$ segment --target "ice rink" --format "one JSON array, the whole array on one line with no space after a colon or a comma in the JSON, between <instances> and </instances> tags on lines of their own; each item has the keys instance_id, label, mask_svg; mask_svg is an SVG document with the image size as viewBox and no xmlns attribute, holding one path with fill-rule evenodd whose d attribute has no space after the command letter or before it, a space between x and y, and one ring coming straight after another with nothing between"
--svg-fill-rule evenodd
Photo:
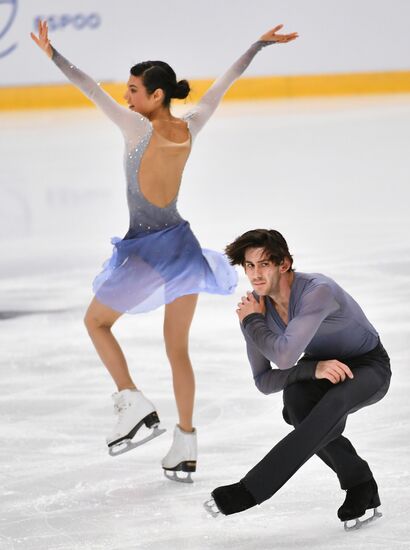
<instances>
[{"instance_id":1,"label":"ice rink","mask_svg":"<svg viewBox=\"0 0 410 550\"><path fill-rule=\"evenodd\" d=\"M110 395L115 389L92 347L81 320L91 296L91 281L111 252L110 236L125 234L128 223L122 162L122 137L116 128L94 109L0 114L0 347L1 351L0 550L234 550L265 549L409 550L410 546L410 370L410 241L409 201L410 197L410 95L224 104L198 137L185 172L180 197L180 209L204 247L220 249L245 230L258 227L276 228L286 237L298 271L325 273L338 281L359 302L378 331L392 361L393 376L390 391L382 401L349 417L345 433L372 468L380 488L383 519L359 531L346 533L335 513L345 497L334 474L315 456L270 500L242 514L210 519L201 505L215 486L236 482L290 429L282 419L282 394L262 395L254 386L235 312L237 299L249 288L242 272L236 295L228 297L201 295L192 330L191 353L197 379L195 423L199 440L198 468L193 486L173 483L163 477L160 461L169 448L176 416L170 373L162 343L162 310L121 319L114 331L123 346L137 384L157 406L166 433L145 446L114 459L107 454L104 438L113 421Z\"/></svg>"}]
</instances>

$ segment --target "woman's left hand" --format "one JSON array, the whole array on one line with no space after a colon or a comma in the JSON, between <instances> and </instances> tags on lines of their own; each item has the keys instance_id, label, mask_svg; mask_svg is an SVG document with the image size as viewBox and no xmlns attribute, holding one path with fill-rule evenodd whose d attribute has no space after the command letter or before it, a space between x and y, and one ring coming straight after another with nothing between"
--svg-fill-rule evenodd
<instances>
[{"instance_id":1,"label":"woman's left hand","mask_svg":"<svg viewBox=\"0 0 410 550\"><path fill-rule=\"evenodd\" d=\"M52 49L51 44L48 37L48 26L47 21L43 21L39 20L38 29L38 37L32 32L30 33L31 37L36 44L51 58L52 56Z\"/></svg>"},{"instance_id":2,"label":"woman's left hand","mask_svg":"<svg viewBox=\"0 0 410 550\"><path fill-rule=\"evenodd\" d=\"M296 32L288 34L278 34L278 31L283 28L282 23L274 28L262 35L260 38L261 41L266 41L282 43L286 43L294 40L299 37L298 33Z\"/></svg>"}]
</instances>

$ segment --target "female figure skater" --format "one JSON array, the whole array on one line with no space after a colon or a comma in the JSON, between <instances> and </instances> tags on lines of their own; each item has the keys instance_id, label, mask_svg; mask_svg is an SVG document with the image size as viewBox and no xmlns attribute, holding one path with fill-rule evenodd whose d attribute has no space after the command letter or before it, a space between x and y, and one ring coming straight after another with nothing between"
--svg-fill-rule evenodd
<instances>
[{"instance_id":1,"label":"female figure skater","mask_svg":"<svg viewBox=\"0 0 410 550\"><path fill-rule=\"evenodd\" d=\"M125 165L130 223L129 230L122 240L113 239L114 249L112 256L94 282L95 296L86 312L85 323L94 346L117 386L117 392L113 396L117 422L107 441L111 454L119 454L142 443L130 443L142 424L154 430L144 442L161 433L158 429L159 420L155 407L136 386L129 372L125 357L110 329L123 313L138 313L148 311L165 304L164 337L167 355L172 369L174 391L180 423L175 427L172 447L162 462L164 473L173 479L177 479L176 471L192 472L196 470L197 449L196 432L192 424L194 397L194 376L188 352L188 336L199 293L231 294L236 286L237 276L222 254L208 250L202 250L189 225L178 213L176 204L183 170L189 155L193 140L215 110L225 92L244 71L260 48L277 42L285 43L295 39L298 34L279 35L282 24L267 32L242 55L226 73L216 81L196 106L179 119L173 116L170 110L171 98L185 99L191 90L186 80L177 82L175 73L169 65L160 61L145 61L132 67L124 98L128 104L128 109L120 105L101 89L98 84L74 66L52 47L49 40L47 22L39 22L39 37L31 33L32 38L66 76L122 130L125 142Z\"/></svg>"}]
</instances>

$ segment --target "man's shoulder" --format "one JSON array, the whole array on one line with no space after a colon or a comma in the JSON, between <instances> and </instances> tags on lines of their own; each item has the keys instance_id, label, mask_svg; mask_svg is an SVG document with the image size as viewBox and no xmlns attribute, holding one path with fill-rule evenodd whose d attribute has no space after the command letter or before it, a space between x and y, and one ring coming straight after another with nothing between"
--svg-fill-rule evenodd
<instances>
[{"instance_id":1,"label":"man's shoulder","mask_svg":"<svg viewBox=\"0 0 410 550\"><path fill-rule=\"evenodd\" d=\"M326 285L332 287L337 284L332 278L323 274L319 273L309 273L295 272L295 279L303 289L307 291L315 288L321 285Z\"/></svg>"},{"instance_id":2,"label":"man's shoulder","mask_svg":"<svg viewBox=\"0 0 410 550\"><path fill-rule=\"evenodd\" d=\"M298 304L298 307L303 307L320 309L321 308L335 310L339 308L342 294L341 289L334 280L327 276L320 273L302 273L297 280L298 282L294 297L294 305Z\"/></svg>"}]
</instances>

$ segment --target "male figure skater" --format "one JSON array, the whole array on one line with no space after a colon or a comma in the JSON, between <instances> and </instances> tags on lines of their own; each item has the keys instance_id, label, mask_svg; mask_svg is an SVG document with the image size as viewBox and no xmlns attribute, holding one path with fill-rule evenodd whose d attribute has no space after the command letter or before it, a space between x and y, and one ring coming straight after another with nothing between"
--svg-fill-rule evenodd
<instances>
[{"instance_id":1,"label":"male figure skater","mask_svg":"<svg viewBox=\"0 0 410 550\"><path fill-rule=\"evenodd\" d=\"M260 229L247 232L226 247L226 253L232 265L242 265L254 290L243 297L237 310L247 347L247 352L256 386L265 395L283 390L284 409L283 414L285 421L294 426L294 430L283 439L238 483L217 488L211 493L215 503L209 501L205 505L208 510L227 515L243 511L272 497L286 482L312 455L316 454L337 474L342 489L347 491L346 499L338 511L338 517L345 522L345 529L361 527L362 523L357 519L369 509L374 508L372 519L381 515L376 509L380 504L377 484L366 461L359 457L349 440L342 435L348 415L381 399L387 393L391 375L389 358L380 341L378 334L354 299L334 281L325 275L294 272L292 266L293 260L285 240L278 231ZM357 520L352 528L348 526L347 520ZM271 362L278 367L272 369Z\"/></svg>"}]
</instances>

